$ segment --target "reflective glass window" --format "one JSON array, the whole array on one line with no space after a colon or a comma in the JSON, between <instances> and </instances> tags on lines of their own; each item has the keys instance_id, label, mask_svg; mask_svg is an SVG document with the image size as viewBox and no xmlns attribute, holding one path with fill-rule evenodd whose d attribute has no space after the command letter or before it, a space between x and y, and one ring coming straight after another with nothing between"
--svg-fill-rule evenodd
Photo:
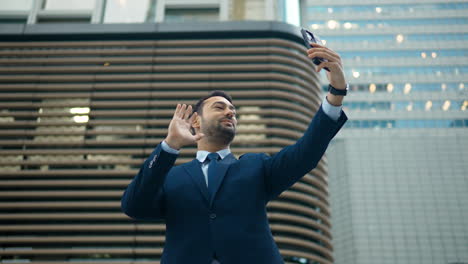
<instances>
[{"instance_id":1,"label":"reflective glass window","mask_svg":"<svg viewBox=\"0 0 468 264\"><path fill-rule=\"evenodd\" d=\"M342 58L353 59L360 57L361 58L398 58L421 58L421 53L424 52L429 56L433 50L416 50L414 51L342 51L339 53ZM437 57L451 57L468 56L468 49L457 49L455 50L437 50Z\"/></svg>"},{"instance_id":2,"label":"reflective glass window","mask_svg":"<svg viewBox=\"0 0 468 264\"><path fill-rule=\"evenodd\" d=\"M311 15L315 13L347 13L351 12L355 13L364 12L373 12L385 14L393 13L412 12L430 11L447 10L459 10L468 9L468 3L436 3L434 4L401 4L397 5L389 4L365 5L345 6L309 6L307 10Z\"/></svg>"},{"instance_id":3,"label":"reflective glass window","mask_svg":"<svg viewBox=\"0 0 468 264\"><path fill-rule=\"evenodd\" d=\"M26 11L30 10L32 6L33 0L1 0L0 10L3 11Z\"/></svg>"},{"instance_id":4,"label":"reflective glass window","mask_svg":"<svg viewBox=\"0 0 468 264\"><path fill-rule=\"evenodd\" d=\"M48 10L93 10L95 5L95 0L69 0L65 1L61 0L46 0L44 4L43 9Z\"/></svg>"},{"instance_id":5,"label":"reflective glass window","mask_svg":"<svg viewBox=\"0 0 468 264\"><path fill-rule=\"evenodd\" d=\"M433 19L402 19L388 20L384 19L380 20L356 20L338 21L333 24L333 28L341 28L346 23L350 23L355 26L359 28L383 28L399 26L409 26L407 25L416 26L441 25L462 25L468 23L468 18L435 18ZM322 21L324 20L316 21L312 20L307 22L310 25L320 25L323 27L327 26L328 20Z\"/></svg>"},{"instance_id":6,"label":"reflective glass window","mask_svg":"<svg viewBox=\"0 0 468 264\"><path fill-rule=\"evenodd\" d=\"M168 8L165 12L165 21L172 22L179 22L202 21L219 21L219 8L189 8L185 9L177 8Z\"/></svg>"},{"instance_id":7,"label":"reflective glass window","mask_svg":"<svg viewBox=\"0 0 468 264\"><path fill-rule=\"evenodd\" d=\"M150 0L135 0L129 1L111 0L107 0L106 3L104 19L104 23L139 23L146 22L148 17L152 15L151 9L152 5L151 6Z\"/></svg>"}]
</instances>

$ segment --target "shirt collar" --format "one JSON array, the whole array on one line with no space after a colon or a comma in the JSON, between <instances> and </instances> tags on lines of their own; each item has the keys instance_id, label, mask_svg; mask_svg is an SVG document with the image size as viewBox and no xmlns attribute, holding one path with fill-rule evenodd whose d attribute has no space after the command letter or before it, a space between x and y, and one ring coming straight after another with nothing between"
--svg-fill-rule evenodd
<instances>
[{"instance_id":1,"label":"shirt collar","mask_svg":"<svg viewBox=\"0 0 468 264\"><path fill-rule=\"evenodd\" d=\"M197 150L196 158L199 162L204 163L207 157L210 152L203 150L199 150L198 152ZM221 159L223 159L231 153L231 152L229 148L225 148L227 149L224 149L216 152L220 155Z\"/></svg>"}]
</instances>

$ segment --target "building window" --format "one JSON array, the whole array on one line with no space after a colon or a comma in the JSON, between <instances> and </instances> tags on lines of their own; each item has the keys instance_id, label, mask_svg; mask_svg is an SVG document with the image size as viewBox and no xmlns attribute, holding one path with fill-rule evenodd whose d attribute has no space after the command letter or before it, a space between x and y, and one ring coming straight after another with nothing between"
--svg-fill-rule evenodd
<instances>
[{"instance_id":1,"label":"building window","mask_svg":"<svg viewBox=\"0 0 468 264\"><path fill-rule=\"evenodd\" d=\"M152 22L148 20L154 16L155 1L151 0L107 0L106 3L104 19L104 23L135 23Z\"/></svg>"},{"instance_id":2,"label":"building window","mask_svg":"<svg viewBox=\"0 0 468 264\"><path fill-rule=\"evenodd\" d=\"M13 23L26 23L29 12L32 7L32 0L2 0L0 7L0 24Z\"/></svg>"},{"instance_id":3,"label":"building window","mask_svg":"<svg viewBox=\"0 0 468 264\"><path fill-rule=\"evenodd\" d=\"M0 8L0 12L5 11L29 11L32 7L32 0L2 0L1 3Z\"/></svg>"},{"instance_id":4,"label":"building window","mask_svg":"<svg viewBox=\"0 0 468 264\"><path fill-rule=\"evenodd\" d=\"M219 21L219 8L186 8L182 9L178 8L166 8L165 13L165 21L170 22L180 22L203 21Z\"/></svg>"},{"instance_id":5,"label":"building window","mask_svg":"<svg viewBox=\"0 0 468 264\"><path fill-rule=\"evenodd\" d=\"M28 19L28 23L91 23L93 15L96 5L96 0L71 0L67 1L53 0L36 0L40 2L38 2L34 5L32 13Z\"/></svg>"},{"instance_id":6,"label":"building window","mask_svg":"<svg viewBox=\"0 0 468 264\"><path fill-rule=\"evenodd\" d=\"M94 9L95 3L96 0L69 0L65 1L61 0L46 0L43 4L43 9L46 10L86 10L90 11Z\"/></svg>"}]
</instances>

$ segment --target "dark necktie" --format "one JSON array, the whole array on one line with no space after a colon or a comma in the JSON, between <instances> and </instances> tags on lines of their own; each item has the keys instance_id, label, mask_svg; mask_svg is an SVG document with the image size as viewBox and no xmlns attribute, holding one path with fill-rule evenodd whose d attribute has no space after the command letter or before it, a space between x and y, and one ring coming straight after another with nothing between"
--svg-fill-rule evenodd
<instances>
[{"instance_id":1,"label":"dark necktie","mask_svg":"<svg viewBox=\"0 0 468 264\"><path fill-rule=\"evenodd\" d=\"M220 157L218 153L209 153L207 157L209 160L210 161L208 169L208 189L210 194L210 198L214 193L215 189L215 184L217 176L218 177L217 173L218 167L218 161Z\"/></svg>"}]
</instances>

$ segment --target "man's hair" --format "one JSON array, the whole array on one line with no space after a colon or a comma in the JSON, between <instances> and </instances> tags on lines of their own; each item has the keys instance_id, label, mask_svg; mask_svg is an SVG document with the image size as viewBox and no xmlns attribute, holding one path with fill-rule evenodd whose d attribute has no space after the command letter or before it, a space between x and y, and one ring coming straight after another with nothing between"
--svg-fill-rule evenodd
<instances>
[{"instance_id":1,"label":"man's hair","mask_svg":"<svg viewBox=\"0 0 468 264\"><path fill-rule=\"evenodd\" d=\"M204 97L203 97L197 102L193 108L193 113L197 112L200 116L202 115L202 111L204 104L205 100L206 100L212 97L217 96L223 97L229 101L232 105L232 97L225 92L220 90L216 90L214 91L213 91L208 95Z\"/></svg>"}]
</instances>

